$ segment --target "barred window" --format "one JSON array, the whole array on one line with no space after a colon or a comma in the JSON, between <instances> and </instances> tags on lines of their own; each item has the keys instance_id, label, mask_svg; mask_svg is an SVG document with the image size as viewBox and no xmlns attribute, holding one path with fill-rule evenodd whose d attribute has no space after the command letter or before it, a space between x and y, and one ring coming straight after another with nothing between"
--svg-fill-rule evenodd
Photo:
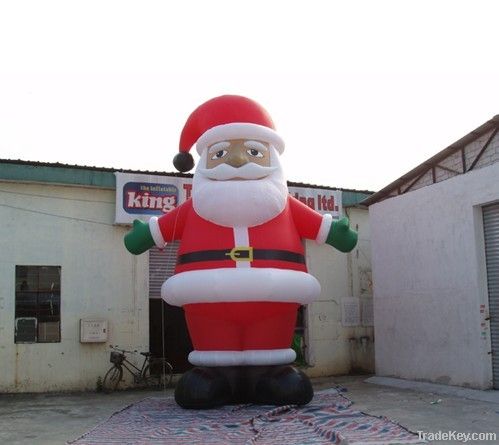
<instances>
[{"instance_id":1,"label":"barred window","mask_svg":"<svg viewBox=\"0 0 499 445\"><path fill-rule=\"evenodd\" d=\"M34 266L16 265L15 280L15 343L48 343L61 341L60 324L61 276L61 266Z\"/></svg>"}]
</instances>

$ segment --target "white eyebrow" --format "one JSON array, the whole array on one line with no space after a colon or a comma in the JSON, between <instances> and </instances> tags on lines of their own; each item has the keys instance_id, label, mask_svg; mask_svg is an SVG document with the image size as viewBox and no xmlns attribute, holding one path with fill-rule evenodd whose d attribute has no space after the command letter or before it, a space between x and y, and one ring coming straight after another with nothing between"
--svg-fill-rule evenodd
<instances>
[{"instance_id":1,"label":"white eyebrow","mask_svg":"<svg viewBox=\"0 0 499 445\"><path fill-rule=\"evenodd\" d=\"M227 148L230 147L230 142L224 141L213 144L208 150L208 153L218 152L219 151Z\"/></svg>"},{"instance_id":2,"label":"white eyebrow","mask_svg":"<svg viewBox=\"0 0 499 445\"><path fill-rule=\"evenodd\" d=\"M268 151L268 148L262 143L258 141L250 140L249 141L245 141L244 144L245 147L251 149L255 149L264 151Z\"/></svg>"}]
</instances>

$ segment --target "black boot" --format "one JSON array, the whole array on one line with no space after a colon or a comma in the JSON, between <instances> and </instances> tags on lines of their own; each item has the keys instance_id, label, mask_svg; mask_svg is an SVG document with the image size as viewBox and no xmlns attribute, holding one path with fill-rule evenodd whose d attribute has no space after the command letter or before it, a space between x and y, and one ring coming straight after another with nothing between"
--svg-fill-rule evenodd
<instances>
[{"instance_id":1,"label":"black boot","mask_svg":"<svg viewBox=\"0 0 499 445\"><path fill-rule=\"evenodd\" d=\"M269 370L259 377L254 388L253 399L253 403L259 404L278 405L304 405L310 402L313 397L313 389L310 381L307 375L300 371L289 365L283 365L281 366L272 366Z\"/></svg>"},{"instance_id":2,"label":"black boot","mask_svg":"<svg viewBox=\"0 0 499 445\"><path fill-rule=\"evenodd\" d=\"M226 376L222 373L217 371L217 368L199 367L195 367L184 374L176 385L175 394L175 399L178 405L183 408L192 409L203 409L212 408L228 404L231 400L231 386Z\"/></svg>"}]
</instances>

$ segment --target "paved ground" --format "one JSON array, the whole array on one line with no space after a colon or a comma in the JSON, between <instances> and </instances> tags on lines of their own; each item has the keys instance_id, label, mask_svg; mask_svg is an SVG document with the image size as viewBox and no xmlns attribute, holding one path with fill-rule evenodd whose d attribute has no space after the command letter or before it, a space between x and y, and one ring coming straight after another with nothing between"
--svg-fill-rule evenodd
<instances>
[{"instance_id":1,"label":"paved ground","mask_svg":"<svg viewBox=\"0 0 499 445\"><path fill-rule=\"evenodd\" d=\"M347 376L334 378L334 382L347 388L346 396L354 402L354 407L366 413L373 415L384 416L406 427L414 432L421 431L425 432L454 431L469 433L477 433L492 432L496 433L497 441L475 441L467 443L495 445L499 444L499 403L494 403L468 399L452 395L446 395L378 385L365 382L365 378ZM455 443L462 443L454 441L432 441L435 445ZM316 388L327 386L327 382L316 382Z\"/></svg>"},{"instance_id":2,"label":"paved ground","mask_svg":"<svg viewBox=\"0 0 499 445\"><path fill-rule=\"evenodd\" d=\"M314 383L315 389L324 389L339 384L347 389L346 396L354 402L354 407L369 414L385 416L415 431L435 432L440 431L456 431L470 433L497 432L497 442L467 442L475 444L499 444L499 403L471 400L454 395L445 395L399 388L394 388L365 382L366 376L342 377L315 379ZM114 412L134 402L153 395L158 396L162 392L136 391L126 391L108 395L95 393L61 394L0 395L0 444L18 445L22 444L37 445L57 445L76 438L108 417ZM434 444L459 443L454 441L449 442L435 441Z\"/></svg>"}]
</instances>

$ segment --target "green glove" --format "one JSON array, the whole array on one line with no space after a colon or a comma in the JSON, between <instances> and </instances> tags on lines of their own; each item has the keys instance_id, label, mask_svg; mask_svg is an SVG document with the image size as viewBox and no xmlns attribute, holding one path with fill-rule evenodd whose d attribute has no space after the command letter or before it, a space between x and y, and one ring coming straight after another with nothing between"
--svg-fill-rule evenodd
<instances>
[{"instance_id":1,"label":"green glove","mask_svg":"<svg viewBox=\"0 0 499 445\"><path fill-rule=\"evenodd\" d=\"M345 217L338 221L333 221L327 238L326 243L334 247L340 251L345 253L349 252L354 249L357 243L358 235L354 230L350 229L349 224L349 219Z\"/></svg>"},{"instance_id":2,"label":"green glove","mask_svg":"<svg viewBox=\"0 0 499 445\"><path fill-rule=\"evenodd\" d=\"M132 230L125 235L124 239L124 243L127 250L131 253L137 255L142 253L146 251L155 245L148 223L143 222L139 220L134 220Z\"/></svg>"}]
</instances>

